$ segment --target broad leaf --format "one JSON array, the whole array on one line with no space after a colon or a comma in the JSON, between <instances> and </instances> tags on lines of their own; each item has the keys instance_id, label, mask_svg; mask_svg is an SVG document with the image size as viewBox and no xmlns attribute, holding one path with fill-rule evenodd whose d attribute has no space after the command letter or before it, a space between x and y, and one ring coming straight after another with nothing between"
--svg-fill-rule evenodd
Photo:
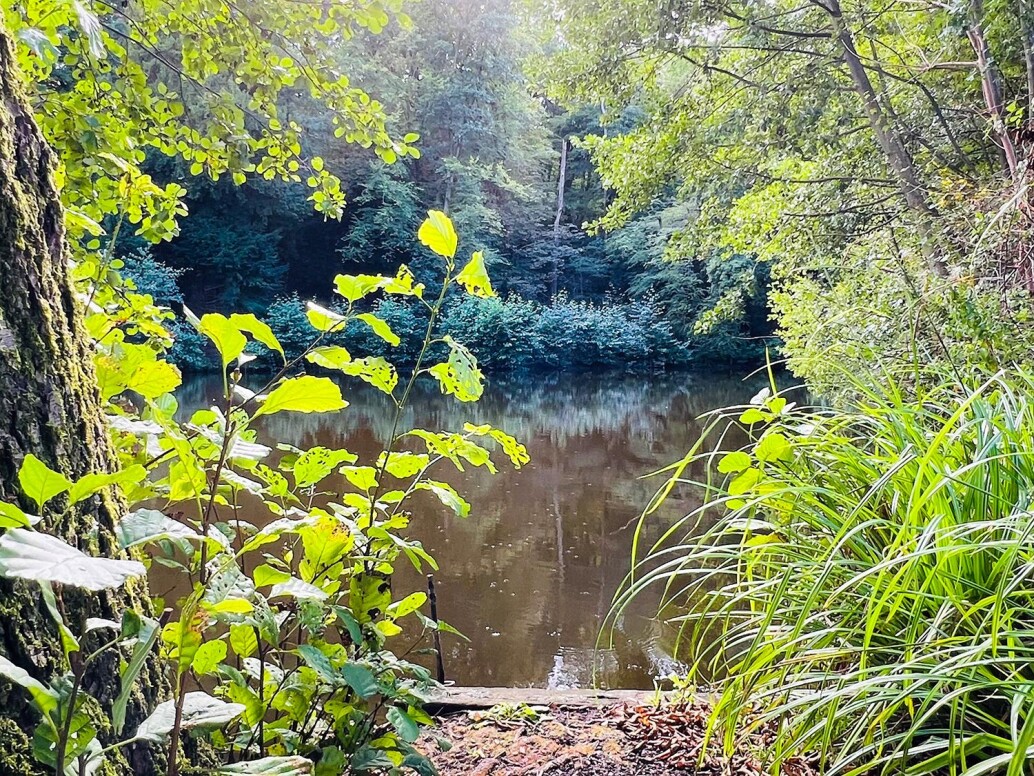
<instances>
[{"instance_id":1,"label":"broad leaf","mask_svg":"<svg viewBox=\"0 0 1034 776\"><path fill-rule=\"evenodd\" d=\"M323 447L314 447L301 455L294 464L293 473L297 487L306 488L316 484L331 474L336 467L344 463L351 463L357 461L357 456L346 450L333 450Z\"/></svg>"},{"instance_id":2,"label":"broad leaf","mask_svg":"<svg viewBox=\"0 0 1034 776\"><path fill-rule=\"evenodd\" d=\"M238 703L228 703L199 691L185 693L184 697L181 729L186 730L197 728L220 727L234 720L245 711L245 706ZM174 726L176 710L174 699L159 704L152 714L140 724L134 739L162 743L166 741Z\"/></svg>"},{"instance_id":3,"label":"broad leaf","mask_svg":"<svg viewBox=\"0 0 1034 776\"><path fill-rule=\"evenodd\" d=\"M0 529L17 528L23 528L33 525L41 520L40 516L29 515L15 505L4 502L0 502Z\"/></svg>"},{"instance_id":4,"label":"broad leaf","mask_svg":"<svg viewBox=\"0 0 1034 776\"><path fill-rule=\"evenodd\" d=\"M19 484L23 492L41 508L51 499L69 489L72 483L61 474L52 470L33 454L29 453L24 457L18 473Z\"/></svg>"},{"instance_id":5,"label":"broad leaf","mask_svg":"<svg viewBox=\"0 0 1034 776\"><path fill-rule=\"evenodd\" d=\"M418 237L421 243L439 255L448 258L454 257L457 249L458 238L451 220L443 211L432 210L428 212L428 217L419 228Z\"/></svg>"},{"instance_id":6,"label":"broad leaf","mask_svg":"<svg viewBox=\"0 0 1034 776\"><path fill-rule=\"evenodd\" d=\"M307 776L313 773L314 764L311 760L298 756L283 756L279 757L269 757L223 766L214 771L215 774L230 774L252 776Z\"/></svg>"},{"instance_id":7,"label":"broad leaf","mask_svg":"<svg viewBox=\"0 0 1034 776\"><path fill-rule=\"evenodd\" d=\"M281 358L286 362L285 354L282 346L270 327L252 314L235 314L230 315L230 322L239 330L251 334L254 339L268 348L280 354Z\"/></svg>"},{"instance_id":8,"label":"broad leaf","mask_svg":"<svg viewBox=\"0 0 1034 776\"><path fill-rule=\"evenodd\" d=\"M349 352L346 348L339 346L321 346L314 349L305 355L306 360L310 362L329 369L340 369L352 360Z\"/></svg>"},{"instance_id":9,"label":"broad leaf","mask_svg":"<svg viewBox=\"0 0 1034 776\"><path fill-rule=\"evenodd\" d=\"M355 302L382 288L389 282L390 278L378 275L342 275L335 276L335 292L350 302Z\"/></svg>"},{"instance_id":10,"label":"broad leaf","mask_svg":"<svg viewBox=\"0 0 1034 776\"><path fill-rule=\"evenodd\" d=\"M341 673L346 683L363 699L367 699L377 694L380 690L373 672L367 667L354 662L349 662L343 666Z\"/></svg>"},{"instance_id":11,"label":"broad leaf","mask_svg":"<svg viewBox=\"0 0 1034 776\"><path fill-rule=\"evenodd\" d=\"M372 313L360 313L356 317L366 323L374 332L379 337L393 346L397 346L401 341L400 337L394 333L387 322Z\"/></svg>"},{"instance_id":12,"label":"broad leaf","mask_svg":"<svg viewBox=\"0 0 1034 776\"><path fill-rule=\"evenodd\" d=\"M74 504L96 493L109 486L128 483L136 484L142 481L146 476L146 469L141 465L137 464L110 474L89 474L81 478L72 485L69 492L69 503Z\"/></svg>"},{"instance_id":13,"label":"broad leaf","mask_svg":"<svg viewBox=\"0 0 1034 776\"><path fill-rule=\"evenodd\" d=\"M198 326L198 330L212 341L221 356L223 369L240 356L247 344L247 339L233 323L226 316L216 313L209 313L202 317Z\"/></svg>"},{"instance_id":14,"label":"broad leaf","mask_svg":"<svg viewBox=\"0 0 1034 776\"><path fill-rule=\"evenodd\" d=\"M481 298L495 297L485 265L483 253L479 251L472 253L472 258L456 277L456 279L470 295Z\"/></svg>"},{"instance_id":15,"label":"broad leaf","mask_svg":"<svg viewBox=\"0 0 1034 776\"><path fill-rule=\"evenodd\" d=\"M321 332L328 332L334 330L341 330L348 318L311 302L307 303L307 310L306 315L311 325L317 330Z\"/></svg>"},{"instance_id":16,"label":"broad leaf","mask_svg":"<svg viewBox=\"0 0 1034 776\"><path fill-rule=\"evenodd\" d=\"M418 725L409 714L397 707L392 707L388 709L386 716L389 722L403 740L413 744L418 738L420 733Z\"/></svg>"},{"instance_id":17,"label":"broad leaf","mask_svg":"<svg viewBox=\"0 0 1034 776\"><path fill-rule=\"evenodd\" d=\"M26 671L13 663L5 657L0 654L0 676L28 691L37 707L46 714L58 706L58 697L54 690L34 678Z\"/></svg>"},{"instance_id":18,"label":"broad leaf","mask_svg":"<svg viewBox=\"0 0 1034 776\"><path fill-rule=\"evenodd\" d=\"M388 453L385 461L385 453L381 453L378 462L378 467L383 466L386 472L397 478L404 479L414 476L428 466L430 460L429 455L403 451Z\"/></svg>"},{"instance_id":19,"label":"broad leaf","mask_svg":"<svg viewBox=\"0 0 1034 776\"><path fill-rule=\"evenodd\" d=\"M285 379L270 393L256 412L255 417L286 411L309 413L335 412L349 405L342 397L340 389L333 381L327 378L308 376Z\"/></svg>"},{"instance_id":20,"label":"broad leaf","mask_svg":"<svg viewBox=\"0 0 1034 776\"><path fill-rule=\"evenodd\" d=\"M202 536L188 526L173 519L158 510L142 508L129 513L118 522L116 528L121 546L127 548L148 542L164 539L178 539L201 540Z\"/></svg>"},{"instance_id":21,"label":"broad leaf","mask_svg":"<svg viewBox=\"0 0 1034 776\"><path fill-rule=\"evenodd\" d=\"M433 366L427 371L438 380L442 393L455 395L462 402L473 402L479 400L483 392L483 376L474 357L470 351L447 335L443 339L450 349L450 355L447 362Z\"/></svg>"},{"instance_id":22,"label":"broad leaf","mask_svg":"<svg viewBox=\"0 0 1034 776\"><path fill-rule=\"evenodd\" d=\"M0 576L13 577L39 582L50 582L69 585L93 591L97 591L119 587L131 578L144 576L147 570L137 561L90 557L53 536L24 529L13 529L0 538Z\"/></svg>"},{"instance_id":23,"label":"broad leaf","mask_svg":"<svg viewBox=\"0 0 1034 776\"><path fill-rule=\"evenodd\" d=\"M447 483L428 480L416 484L416 489L427 490L433 493L444 504L454 511L457 516L464 518L469 516L471 507L469 503L462 498L452 486Z\"/></svg>"}]
</instances>

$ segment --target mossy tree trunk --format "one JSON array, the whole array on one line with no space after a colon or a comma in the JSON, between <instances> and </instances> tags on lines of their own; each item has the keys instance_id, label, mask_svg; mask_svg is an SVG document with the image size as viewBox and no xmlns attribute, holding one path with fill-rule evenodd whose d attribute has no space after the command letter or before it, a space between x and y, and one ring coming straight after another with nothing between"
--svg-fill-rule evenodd
<instances>
[{"instance_id":1,"label":"mossy tree trunk","mask_svg":"<svg viewBox=\"0 0 1034 776\"><path fill-rule=\"evenodd\" d=\"M108 444L90 356L91 345L80 324L80 306L70 282L63 230L63 216L53 178L54 159L27 107L10 38L0 14L0 327L0 500L18 502L17 470L29 451L73 481L86 473L109 471L115 464ZM34 586L0 581L0 653L45 682L66 670L54 628ZM58 524L39 525L90 554L118 555L112 524L123 505L108 492L83 501ZM43 771L31 759L30 742L37 718L20 689L0 684L0 774L16 773L22 776ZM125 607L146 600L145 591L138 587L105 597L76 595L64 590L63 601L70 627L80 628L86 616L118 617ZM141 675L140 692L131 705L126 727L131 731L163 688L160 672L153 665ZM108 703L118 691L116 654L89 676L86 689ZM161 772L154 753L145 747L128 751L118 770L149 774ZM34 504L20 504L30 512Z\"/></svg>"}]
</instances>

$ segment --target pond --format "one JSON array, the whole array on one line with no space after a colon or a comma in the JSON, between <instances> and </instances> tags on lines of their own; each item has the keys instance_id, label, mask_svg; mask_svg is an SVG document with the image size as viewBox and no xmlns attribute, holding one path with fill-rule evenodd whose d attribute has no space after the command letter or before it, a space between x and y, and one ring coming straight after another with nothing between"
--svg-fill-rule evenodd
<instances>
[{"instance_id":1,"label":"pond","mask_svg":"<svg viewBox=\"0 0 1034 776\"><path fill-rule=\"evenodd\" d=\"M761 384L721 374L671 376L536 376L490 382L480 403L465 406L439 393L435 385L418 386L402 421L404 426L459 431L465 420L503 428L526 444L532 462L516 472L504 458L497 476L480 469L445 476L473 506L470 518L460 519L431 499L415 503L411 532L441 564L435 577L440 617L461 631L470 642L446 635L442 646L447 679L461 686L499 686L645 688L680 666L672 651L674 636L655 620L655 601L640 600L597 642L613 597L629 570L631 541L636 520L660 481L643 477L684 455L702 431L699 416L712 409L747 402ZM364 463L373 460L390 432L391 406L384 395L349 382L344 388L351 407L336 415L281 414L264 419L260 437L305 448L316 445L352 450ZM194 378L178 391L183 414L216 403L222 389L218 379ZM658 536L669 521L690 511L699 501L699 494L683 490L649 523L648 537ZM408 567L397 581L396 592L425 588L424 578Z\"/></svg>"}]
</instances>

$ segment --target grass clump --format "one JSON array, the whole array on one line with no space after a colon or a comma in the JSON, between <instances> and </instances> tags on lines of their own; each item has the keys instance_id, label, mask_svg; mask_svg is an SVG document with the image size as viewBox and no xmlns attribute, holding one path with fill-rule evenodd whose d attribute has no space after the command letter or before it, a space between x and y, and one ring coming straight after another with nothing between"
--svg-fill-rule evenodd
<instances>
[{"instance_id":1,"label":"grass clump","mask_svg":"<svg viewBox=\"0 0 1034 776\"><path fill-rule=\"evenodd\" d=\"M751 406L713 416L709 432L731 440L737 426L747 427L750 442L735 452L705 452L704 442L666 471L668 479L642 518L648 522L676 486L689 481L706 489L704 504L672 525L650 549L636 544L636 568L615 604L614 614L649 587L662 586L664 605L690 603L688 613L675 617L694 656L689 681L716 680L718 696L708 731L732 750L738 738L763 725L775 730L770 751L774 766L807 752L823 773L1027 773L1034 750L1034 439L1034 374L999 374L960 394L946 385L908 398L894 388L860 389L861 399L849 410L797 409L776 393L759 394Z\"/></svg>"}]
</instances>

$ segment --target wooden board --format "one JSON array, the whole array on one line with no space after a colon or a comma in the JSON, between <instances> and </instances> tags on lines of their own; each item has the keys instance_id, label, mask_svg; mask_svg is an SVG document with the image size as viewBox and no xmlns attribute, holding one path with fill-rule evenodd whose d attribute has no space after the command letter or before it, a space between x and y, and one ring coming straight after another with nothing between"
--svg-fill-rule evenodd
<instances>
[{"instance_id":1,"label":"wooden board","mask_svg":"<svg viewBox=\"0 0 1034 776\"><path fill-rule=\"evenodd\" d=\"M655 691L625 690L601 690L585 689L555 690L536 688L482 687L446 687L433 692L427 706L430 713L438 714L469 710L487 709L500 704L523 704L535 706L559 705L573 707L588 707L624 703L646 704L656 702L661 695Z\"/></svg>"}]
</instances>

